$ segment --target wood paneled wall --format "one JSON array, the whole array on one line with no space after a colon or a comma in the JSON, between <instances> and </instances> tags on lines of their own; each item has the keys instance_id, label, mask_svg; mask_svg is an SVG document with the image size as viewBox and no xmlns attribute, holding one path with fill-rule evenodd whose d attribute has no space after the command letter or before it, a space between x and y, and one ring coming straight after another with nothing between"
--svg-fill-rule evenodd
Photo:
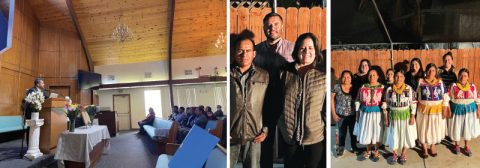
<instances>
[{"instance_id":1,"label":"wood paneled wall","mask_svg":"<svg viewBox=\"0 0 480 168\"><path fill-rule=\"evenodd\" d=\"M38 71L38 76L43 77L47 88L48 87L68 87L70 95L63 95L66 96L70 96L74 102L84 104L90 104L90 91L81 91L78 85L77 74L79 69L88 71L87 61L82 48L81 42L76 32L70 32L63 29L45 27L41 27L40 31Z\"/></svg>"},{"instance_id":2,"label":"wood paneled wall","mask_svg":"<svg viewBox=\"0 0 480 168\"><path fill-rule=\"evenodd\" d=\"M0 115L21 115L21 105L23 97L25 94L25 90L29 88L33 85L33 81L37 75L38 49L38 41L39 23L35 17L27 0L17 0L15 6L14 26L12 48L0 55L1 60L0 83Z\"/></svg>"},{"instance_id":3,"label":"wood paneled wall","mask_svg":"<svg viewBox=\"0 0 480 168\"><path fill-rule=\"evenodd\" d=\"M1 66L0 75L0 116L9 115L22 115L21 105L27 89L32 88L34 79L38 77L44 77L47 86L69 86L74 101L84 104L91 104L91 91L80 91L77 86L77 73L78 69L88 70L86 58L82 50L79 38L75 32L68 32L64 29L41 27L41 23L36 17L28 0L17 0L15 7L15 15L12 48L0 55Z\"/></svg>"},{"instance_id":4,"label":"wood paneled wall","mask_svg":"<svg viewBox=\"0 0 480 168\"><path fill-rule=\"evenodd\" d=\"M318 38L321 44L321 50L326 49L326 9L320 7L306 8L305 7L299 8L293 7L285 8L279 7L276 12L282 16L284 23L284 30L282 36L285 39L294 42L299 35L308 32L314 33ZM266 40L263 30L263 19L265 15L271 12L271 8L251 8L251 9L242 7L236 8L230 7L230 33L239 33L245 30L250 30L255 34L254 41L257 43Z\"/></svg>"},{"instance_id":5,"label":"wood paneled wall","mask_svg":"<svg viewBox=\"0 0 480 168\"><path fill-rule=\"evenodd\" d=\"M443 65L442 56L450 50L453 54L453 64L458 71L461 68L468 68L470 71L469 81L473 82L477 85L480 85L480 65L475 63L480 60L479 55L480 57L480 48L472 48L468 49L460 49L446 50L442 49L422 50L394 50L394 57L393 61L395 68L404 66L408 69L410 60L416 57L421 59L424 71L426 66L429 63L434 63L438 67ZM359 64L362 59L367 59L371 61L371 64L381 67L384 72L391 67L390 50L364 50L350 51L331 51L331 61L332 77L334 80L339 78L340 75L343 70L349 70L357 74Z\"/></svg>"}]
</instances>

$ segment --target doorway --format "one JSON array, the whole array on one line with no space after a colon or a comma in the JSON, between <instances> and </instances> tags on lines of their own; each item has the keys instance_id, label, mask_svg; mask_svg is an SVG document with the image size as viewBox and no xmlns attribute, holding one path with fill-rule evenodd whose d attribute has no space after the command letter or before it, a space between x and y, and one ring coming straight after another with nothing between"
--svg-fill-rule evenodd
<instances>
[{"instance_id":1,"label":"doorway","mask_svg":"<svg viewBox=\"0 0 480 168\"><path fill-rule=\"evenodd\" d=\"M131 109L130 98L130 94L120 94L118 95L113 95L113 108L117 113L118 129L121 130L130 130L131 128Z\"/></svg>"}]
</instances>

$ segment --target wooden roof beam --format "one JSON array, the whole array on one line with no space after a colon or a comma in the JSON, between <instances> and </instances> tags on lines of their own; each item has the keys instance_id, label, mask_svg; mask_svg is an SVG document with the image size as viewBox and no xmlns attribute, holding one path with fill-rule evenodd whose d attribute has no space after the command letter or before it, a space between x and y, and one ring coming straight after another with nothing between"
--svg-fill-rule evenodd
<instances>
[{"instance_id":1,"label":"wooden roof beam","mask_svg":"<svg viewBox=\"0 0 480 168\"><path fill-rule=\"evenodd\" d=\"M73 21L75 27L80 38L83 49L84 52L87 58L88 67L90 72L94 71L94 67L93 63L92 58L88 49L88 47L87 43L83 34L80 26L74 9L71 0L65 0L71 17Z\"/></svg>"}]
</instances>

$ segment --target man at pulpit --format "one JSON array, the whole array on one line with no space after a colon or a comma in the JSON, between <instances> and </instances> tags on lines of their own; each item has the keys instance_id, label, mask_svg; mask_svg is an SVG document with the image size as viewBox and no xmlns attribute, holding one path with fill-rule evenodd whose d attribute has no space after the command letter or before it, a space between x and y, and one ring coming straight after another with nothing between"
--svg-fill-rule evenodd
<instances>
[{"instance_id":1,"label":"man at pulpit","mask_svg":"<svg viewBox=\"0 0 480 168\"><path fill-rule=\"evenodd\" d=\"M30 93L35 92L40 90L43 94L46 100L48 98L46 95L44 86L45 86L43 79L39 78L38 78L34 80L34 86L28 90L25 96L28 96ZM24 103L24 113L25 120L30 119L31 119L31 113L35 111L34 110L32 106L27 103ZM29 141L29 137L27 134L26 138L26 142L28 145ZM30 127L26 128L25 132L28 134ZM25 101L24 99L23 101Z\"/></svg>"},{"instance_id":2,"label":"man at pulpit","mask_svg":"<svg viewBox=\"0 0 480 168\"><path fill-rule=\"evenodd\" d=\"M44 87L45 85L43 79L39 78L36 78L34 82L34 86L30 89L27 91L26 96L31 93L33 92L40 91L42 92L46 100L47 99L49 98L46 95L45 89ZM27 119L31 119L31 114L33 111L32 107L28 105L27 104L25 111L25 118Z\"/></svg>"}]
</instances>

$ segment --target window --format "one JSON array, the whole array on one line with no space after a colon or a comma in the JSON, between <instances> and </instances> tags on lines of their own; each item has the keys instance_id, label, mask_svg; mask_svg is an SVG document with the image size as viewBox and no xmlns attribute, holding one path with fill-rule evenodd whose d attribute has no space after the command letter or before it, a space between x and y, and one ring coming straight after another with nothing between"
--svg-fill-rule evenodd
<instances>
[{"instance_id":1,"label":"window","mask_svg":"<svg viewBox=\"0 0 480 168\"><path fill-rule=\"evenodd\" d=\"M145 92L144 90L145 96L145 111L147 116L149 112L149 108L151 107L154 109L156 116L160 116L160 118L162 117L162 113L161 98L161 94L160 90L146 90Z\"/></svg>"}]
</instances>

